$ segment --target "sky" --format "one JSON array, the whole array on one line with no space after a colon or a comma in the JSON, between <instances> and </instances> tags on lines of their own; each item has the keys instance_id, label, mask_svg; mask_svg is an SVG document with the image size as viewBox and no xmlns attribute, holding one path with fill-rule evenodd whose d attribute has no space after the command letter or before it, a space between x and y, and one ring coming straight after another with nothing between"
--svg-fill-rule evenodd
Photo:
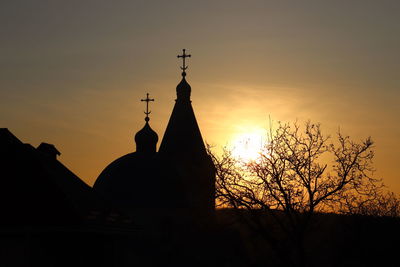
<instances>
[{"instance_id":1,"label":"sky","mask_svg":"<svg viewBox=\"0 0 400 267\"><path fill-rule=\"evenodd\" d=\"M7 128L24 142L37 146L42 142L53 143L62 154L58 159L90 185L110 162L123 155L135 151L134 134L144 126L144 104L140 101L148 92L155 101L151 103L151 125L161 140L176 97L175 89L180 80L180 62L176 57L184 47L192 56L188 61L187 79L192 88L192 103L204 140L217 147L237 142L242 137L266 131L270 121L301 122L309 120L320 123L324 132L333 136L339 130L357 142L371 136L375 143L375 176L383 178L390 190L400 193L400 178L397 170L400 150L400 75L400 1L235 1L173 1L84 1L39 1L1 0L0 6L0 127Z\"/></svg>"}]
</instances>

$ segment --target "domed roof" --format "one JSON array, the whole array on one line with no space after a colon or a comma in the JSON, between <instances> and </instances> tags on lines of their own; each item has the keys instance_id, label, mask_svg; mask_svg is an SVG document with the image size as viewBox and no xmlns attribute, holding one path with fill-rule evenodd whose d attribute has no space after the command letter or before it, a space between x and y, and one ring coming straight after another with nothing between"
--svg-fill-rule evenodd
<instances>
[{"instance_id":1,"label":"domed roof","mask_svg":"<svg viewBox=\"0 0 400 267\"><path fill-rule=\"evenodd\" d=\"M156 145L158 141L158 136L156 132L152 130L149 124L149 116L145 117L145 126L135 134L136 152L130 153L115 160L104 169L97 179L93 187L95 191L112 201L123 206L141 206L148 202L147 196L148 191L143 189L151 187L155 181L154 180L158 175L154 174L155 168Z\"/></svg>"},{"instance_id":2,"label":"domed roof","mask_svg":"<svg viewBox=\"0 0 400 267\"><path fill-rule=\"evenodd\" d=\"M182 201L184 191L182 187L180 177L176 170L165 163L163 159L160 159L156 153L152 155L135 152L123 156L115 160L104 169L97 179L93 187L96 192L107 200L121 208L125 208L126 212L132 209L155 208L166 207L170 205L183 205L187 202Z\"/></svg>"},{"instance_id":3,"label":"domed roof","mask_svg":"<svg viewBox=\"0 0 400 267\"><path fill-rule=\"evenodd\" d=\"M158 136L156 132L152 130L148 122L150 118L146 117L146 123L144 127L139 131L136 134L134 140L135 138L136 146L136 151L139 153L153 154L156 153L156 145L158 141Z\"/></svg>"},{"instance_id":4,"label":"domed roof","mask_svg":"<svg viewBox=\"0 0 400 267\"><path fill-rule=\"evenodd\" d=\"M120 205L121 206L142 206L149 202L148 188L151 188L157 175L153 173L155 163L154 156L134 152L123 156L115 160L104 169L97 179L93 187L95 191L112 202Z\"/></svg>"}]
</instances>

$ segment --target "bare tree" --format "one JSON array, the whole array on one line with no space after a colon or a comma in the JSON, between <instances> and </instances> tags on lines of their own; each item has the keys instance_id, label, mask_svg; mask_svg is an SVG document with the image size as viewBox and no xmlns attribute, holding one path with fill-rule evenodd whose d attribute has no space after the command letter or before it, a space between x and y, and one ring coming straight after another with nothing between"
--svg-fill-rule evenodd
<instances>
[{"instance_id":1,"label":"bare tree","mask_svg":"<svg viewBox=\"0 0 400 267\"><path fill-rule=\"evenodd\" d=\"M343 199L341 203L339 211L345 214L358 215L362 215L378 217L400 217L400 200L398 196L393 192L387 191L385 192L377 191L372 194L368 196L365 196L357 194L347 194Z\"/></svg>"},{"instance_id":2,"label":"bare tree","mask_svg":"<svg viewBox=\"0 0 400 267\"><path fill-rule=\"evenodd\" d=\"M317 212L332 212L340 210L345 200L350 200L350 196L356 196L375 197L381 186L380 180L372 178L373 141L369 138L359 143L354 142L347 136L338 133L336 143L332 142L330 137L322 134L319 124L308 122L301 128L297 123L291 124L279 124L276 130L270 132L266 143L257 159L250 162L244 162L232 156L231 152L226 149L220 158L209 150L217 170L217 202L219 206L233 208L251 228L264 237L278 254L285 264L305 266L304 242L305 234L310 226L313 216ZM272 224L279 237L271 231ZM291 258L287 250L293 250ZM271 223L266 222L267 216Z\"/></svg>"}]
</instances>

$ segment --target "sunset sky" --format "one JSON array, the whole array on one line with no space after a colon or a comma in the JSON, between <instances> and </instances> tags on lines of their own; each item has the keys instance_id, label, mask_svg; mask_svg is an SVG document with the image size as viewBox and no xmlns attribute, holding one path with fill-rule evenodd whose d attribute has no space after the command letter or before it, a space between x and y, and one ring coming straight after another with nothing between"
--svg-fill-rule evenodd
<instances>
[{"instance_id":1,"label":"sunset sky","mask_svg":"<svg viewBox=\"0 0 400 267\"><path fill-rule=\"evenodd\" d=\"M377 177L382 177L391 190L400 193L400 181L398 171L400 156L400 33L400 1L207 1L111 1L107 0L85 1L28 1L2 0L0 4L0 127L8 128L22 141L36 146L43 142L53 143L62 153L60 160L87 183L91 185L105 166L118 157L135 150L133 135L144 126L144 105L140 100L148 93L157 100L151 104L151 125L161 139L174 104L176 86L180 80L179 61L176 57L185 47L191 55L187 79L192 87L192 102L203 137L206 141L219 147L236 142L243 137L261 134L268 128L269 115L273 121L307 121L320 122L325 133L334 135L338 129L359 141L371 135L375 143Z\"/></svg>"}]
</instances>

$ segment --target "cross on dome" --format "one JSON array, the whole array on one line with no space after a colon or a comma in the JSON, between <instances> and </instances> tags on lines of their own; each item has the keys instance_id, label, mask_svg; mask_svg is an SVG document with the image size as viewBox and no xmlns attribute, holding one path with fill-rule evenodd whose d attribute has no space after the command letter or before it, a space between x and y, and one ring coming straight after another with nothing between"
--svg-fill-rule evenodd
<instances>
[{"instance_id":1,"label":"cross on dome","mask_svg":"<svg viewBox=\"0 0 400 267\"><path fill-rule=\"evenodd\" d=\"M186 76L186 72L184 71L189 67L185 65L186 61L186 57L191 57L191 55L190 54L186 54L186 49L182 49L183 51L182 55L178 55L177 58L182 58L183 62L183 63L182 67L179 67L183 70L182 75L182 76Z\"/></svg>"},{"instance_id":2,"label":"cross on dome","mask_svg":"<svg viewBox=\"0 0 400 267\"><path fill-rule=\"evenodd\" d=\"M143 101L146 102L146 111L144 113L146 114L145 121L147 122L151 119L147 116L152 112L150 111L149 110L149 102L154 101L154 99L150 99L149 96L149 92L148 94L147 92L146 97L145 99L141 99L142 103Z\"/></svg>"}]
</instances>

